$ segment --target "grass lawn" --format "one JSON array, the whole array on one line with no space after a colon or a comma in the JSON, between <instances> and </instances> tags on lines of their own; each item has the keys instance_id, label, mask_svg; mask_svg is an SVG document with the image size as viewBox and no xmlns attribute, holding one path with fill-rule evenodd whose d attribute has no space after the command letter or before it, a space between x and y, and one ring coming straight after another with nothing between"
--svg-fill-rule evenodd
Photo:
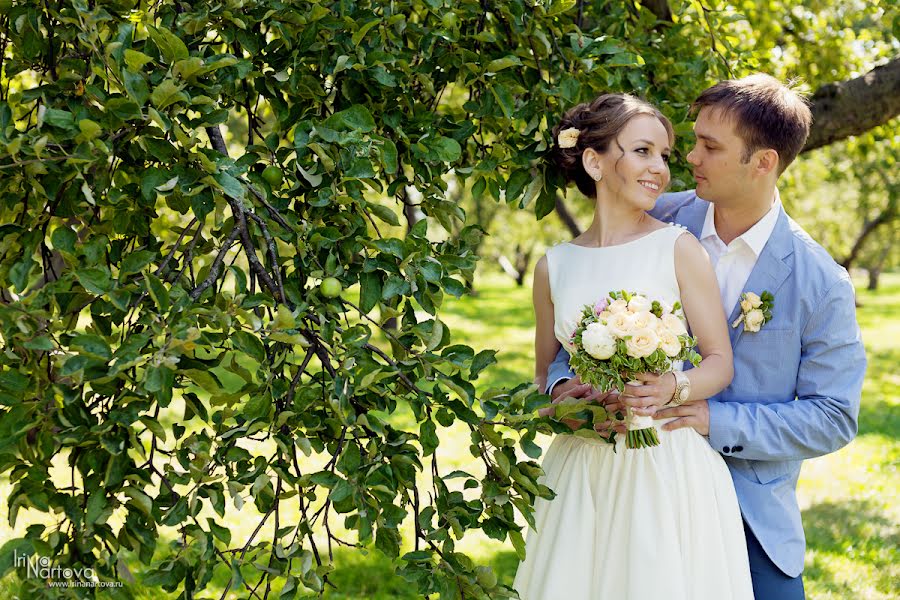
<instances>
[{"instance_id":1,"label":"grass lawn","mask_svg":"<svg viewBox=\"0 0 900 600\"><path fill-rule=\"evenodd\" d=\"M860 308L858 314L869 359L857 439L839 452L804 463L798 490L808 542L805 577L807 597L813 600L849 599L884 600L900 597L900 569L896 550L900 536L900 506L896 498L900 483L897 466L900 461L900 340L900 274L886 274L879 292L859 291ZM530 287L516 288L510 279L486 275L479 277L477 296L445 301L441 317L451 329L454 343L466 343L478 349L497 348L499 363L483 373L477 387L511 386L532 378L532 317ZM392 575L390 563L378 552L339 551L335 551L335 571L331 578L337 589L324 596L333 599L400 599L417 597L404 581ZM511 583L518 563L510 547L474 534L460 544L461 549L494 568L502 582ZM440 439L441 470L471 467L466 430L452 428ZM40 515L23 511L14 530L7 523L5 498L11 486L0 479L0 542L24 531L26 525L39 519ZM168 596L140 587L140 564L135 561L130 563L138 582L118 592L97 592L98 598L159 598ZM239 514L232 508L226 519L236 541L246 539L258 521L257 514ZM227 569L221 568L202 597L219 598L230 576ZM20 588L13 574L0 581L0 598L14 598ZM233 590L227 597L237 598L245 596Z\"/></svg>"}]
</instances>

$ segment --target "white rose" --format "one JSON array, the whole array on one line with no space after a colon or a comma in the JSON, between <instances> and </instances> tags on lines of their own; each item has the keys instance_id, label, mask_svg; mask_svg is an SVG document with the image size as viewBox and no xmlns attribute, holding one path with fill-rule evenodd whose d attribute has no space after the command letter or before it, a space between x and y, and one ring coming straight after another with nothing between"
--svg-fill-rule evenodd
<instances>
[{"instance_id":1,"label":"white rose","mask_svg":"<svg viewBox=\"0 0 900 600\"><path fill-rule=\"evenodd\" d=\"M633 333L630 339L626 340L626 349L629 356L636 358L641 358L648 357L656 351L659 346L659 338L654 330L648 329L642 329Z\"/></svg>"},{"instance_id":2,"label":"white rose","mask_svg":"<svg viewBox=\"0 0 900 600\"><path fill-rule=\"evenodd\" d=\"M634 295L628 303L628 309L633 313L637 313L649 311L652 306L652 302L644 296L638 295Z\"/></svg>"},{"instance_id":3,"label":"white rose","mask_svg":"<svg viewBox=\"0 0 900 600\"><path fill-rule=\"evenodd\" d=\"M558 135L558 144L560 148L571 148L576 146L580 133L579 129L572 127L560 131Z\"/></svg>"},{"instance_id":4,"label":"white rose","mask_svg":"<svg viewBox=\"0 0 900 600\"><path fill-rule=\"evenodd\" d=\"M668 303L664 301L658 301L660 305L661 309L661 314L669 314L673 312L673 305Z\"/></svg>"},{"instance_id":5,"label":"white rose","mask_svg":"<svg viewBox=\"0 0 900 600\"><path fill-rule=\"evenodd\" d=\"M610 304L607 309L610 313L615 314L621 313L627 311L627 303L622 299L617 299Z\"/></svg>"},{"instance_id":6,"label":"white rose","mask_svg":"<svg viewBox=\"0 0 900 600\"><path fill-rule=\"evenodd\" d=\"M753 309L753 305L749 299L744 299L740 301L740 305L742 312L747 313Z\"/></svg>"},{"instance_id":7,"label":"white rose","mask_svg":"<svg viewBox=\"0 0 900 600\"><path fill-rule=\"evenodd\" d=\"M632 315L632 324L634 329L657 329L658 318L649 311L642 311Z\"/></svg>"},{"instance_id":8,"label":"white rose","mask_svg":"<svg viewBox=\"0 0 900 600\"><path fill-rule=\"evenodd\" d=\"M673 358L677 356L681 351L681 344L677 336L667 329L663 329L659 332L660 346L668 357Z\"/></svg>"},{"instance_id":9,"label":"white rose","mask_svg":"<svg viewBox=\"0 0 900 600\"><path fill-rule=\"evenodd\" d=\"M632 317L629 312L620 312L618 313L614 313L608 321L607 325L611 334L619 338L622 338L631 334L633 330Z\"/></svg>"},{"instance_id":10,"label":"white rose","mask_svg":"<svg viewBox=\"0 0 900 600\"><path fill-rule=\"evenodd\" d=\"M751 308L759 308L762 304L761 298L756 294L752 292L747 292L745 295L747 301L749 301Z\"/></svg>"},{"instance_id":11,"label":"white rose","mask_svg":"<svg viewBox=\"0 0 900 600\"><path fill-rule=\"evenodd\" d=\"M609 359L616 351L616 342L609 330L606 326L596 322L588 325L582 333L582 345L585 351L592 357L601 360Z\"/></svg>"},{"instance_id":12,"label":"white rose","mask_svg":"<svg viewBox=\"0 0 900 600\"><path fill-rule=\"evenodd\" d=\"M663 325L676 336L683 335L687 333L686 327L680 318L672 314L665 314L662 318Z\"/></svg>"},{"instance_id":13,"label":"white rose","mask_svg":"<svg viewBox=\"0 0 900 600\"><path fill-rule=\"evenodd\" d=\"M752 332L758 332L763 324L765 318L763 312L759 309L753 309L747 314L744 320L744 325L746 330Z\"/></svg>"},{"instance_id":14,"label":"white rose","mask_svg":"<svg viewBox=\"0 0 900 600\"><path fill-rule=\"evenodd\" d=\"M604 322L611 318L612 314L611 312L607 310L603 310L597 315L597 319Z\"/></svg>"}]
</instances>

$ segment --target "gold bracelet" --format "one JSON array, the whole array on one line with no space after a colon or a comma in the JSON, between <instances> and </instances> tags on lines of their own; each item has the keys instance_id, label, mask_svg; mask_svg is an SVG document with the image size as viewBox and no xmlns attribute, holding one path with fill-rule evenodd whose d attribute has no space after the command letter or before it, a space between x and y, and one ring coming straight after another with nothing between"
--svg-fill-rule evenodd
<instances>
[{"instance_id":1,"label":"gold bracelet","mask_svg":"<svg viewBox=\"0 0 900 600\"><path fill-rule=\"evenodd\" d=\"M675 378L676 385L671 402L675 405L680 405L687 401L690 396L690 380L684 372L679 370L672 372Z\"/></svg>"}]
</instances>

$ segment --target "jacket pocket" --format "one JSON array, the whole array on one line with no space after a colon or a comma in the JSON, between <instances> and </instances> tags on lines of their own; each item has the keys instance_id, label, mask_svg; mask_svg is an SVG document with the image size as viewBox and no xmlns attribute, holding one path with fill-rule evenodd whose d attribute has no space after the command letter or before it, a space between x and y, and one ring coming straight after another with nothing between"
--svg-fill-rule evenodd
<instances>
[{"instance_id":1,"label":"jacket pocket","mask_svg":"<svg viewBox=\"0 0 900 600\"><path fill-rule=\"evenodd\" d=\"M794 475L799 468L801 461L748 461L759 483L764 484L769 484L779 479L788 477Z\"/></svg>"}]
</instances>

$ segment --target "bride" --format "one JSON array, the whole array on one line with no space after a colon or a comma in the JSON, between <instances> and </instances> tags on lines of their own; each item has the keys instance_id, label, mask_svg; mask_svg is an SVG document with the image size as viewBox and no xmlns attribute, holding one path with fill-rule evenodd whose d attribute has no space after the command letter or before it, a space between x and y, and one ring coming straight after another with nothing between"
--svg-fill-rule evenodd
<instances>
[{"instance_id":1,"label":"bride","mask_svg":"<svg viewBox=\"0 0 900 600\"><path fill-rule=\"evenodd\" d=\"M535 508L536 527L527 533L526 558L519 566L513 586L524 600L753 600L743 525L731 478L723 459L691 427L668 431L659 428L660 446L626 450L622 435L614 446L604 441L557 434L543 459L544 483L558 494L552 501L538 499ZM562 343L568 343L584 305L595 303L612 290L627 290L672 304L680 300L692 334L699 340L700 366L683 372L641 376L642 386L628 386L622 398L593 394L612 414L637 397L649 409L635 409L635 414L652 414L653 409L674 400L677 387L680 402L711 397L728 385L733 373L731 346L715 274L699 241L680 227L660 222L647 214L669 182L668 160L674 138L671 123L654 107L628 94L608 94L569 110L553 132L556 144L551 154L557 168L596 204L592 225L575 240L551 247L535 268L533 299L536 319L536 383L544 390L547 370Z\"/></svg>"}]
</instances>

